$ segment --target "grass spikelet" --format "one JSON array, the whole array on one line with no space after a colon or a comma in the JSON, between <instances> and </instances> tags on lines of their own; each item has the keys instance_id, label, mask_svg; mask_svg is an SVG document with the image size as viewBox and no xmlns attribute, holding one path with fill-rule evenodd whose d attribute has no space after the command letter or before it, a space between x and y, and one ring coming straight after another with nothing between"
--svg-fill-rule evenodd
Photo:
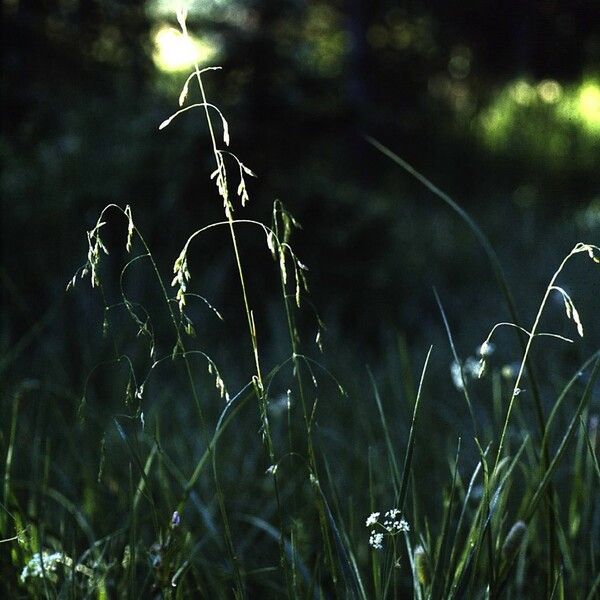
<instances>
[{"instance_id":1,"label":"grass spikelet","mask_svg":"<svg viewBox=\"0 0 600 600\"><path fill-rule=\"evenodd\" d=\"M414 554L414 558L415 570L419 584L426 589L429 585L431 580L430 569L427 555L422 545L418 544L415 549Z\"/></svg>"},{"instance_id":2,"label":"grass spikelet","mask_svg":"<svg viewBox=\"0 0 600 600\"><path fill-rule=\"evenodd\" d=\"M522 521L520 520L515 522L508 533L502 546L502 552L505 557L510 558L519 550L525 538L527 531L527 525Z\"/></svg>"}]
</instances>

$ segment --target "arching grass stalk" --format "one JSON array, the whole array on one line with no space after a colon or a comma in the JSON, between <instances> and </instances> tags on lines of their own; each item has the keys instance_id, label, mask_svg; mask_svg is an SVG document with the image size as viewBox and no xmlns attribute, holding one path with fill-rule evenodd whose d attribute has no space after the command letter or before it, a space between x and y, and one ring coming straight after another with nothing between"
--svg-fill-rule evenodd
<instances>
[{"instance_id":1,"label":"arching grass stalk","mask_svg":"<svg viewBox=\"0 0 600 600\"><path fill-rule=\"evenodd\" d=\"M100 279L98 274L99 258L99 248L108 254L99 234L100 228L105 224L103 220L108 210L115 210L121 213L126 217L128 225L128 234L126 248L129 252L132 246L134 233L144 249L144 254L133 259L124 267L123 273L132 262L144 258L148 258L165 302L175 334L176 340L171 357L181 356L184 361L187 376L191 391L198 414L202 433L205 443L208 443L208 432L204 415L194 380L184 341L181 332L181 322L178 321L163 279L152 253L144 237L135 224L129 205L124 209L115 204L109 204L101 211L95 227L87 234L90 247L87 264L80 269L69 283L67 289L75 284L77 274L81 273L82 277L89 274L93 287L100 287ZM120 285L124 306L131 317L139 328L139 333L149 333L132 309L132 304L126 297L121 280ZM153 336L151 334L151 346L150 356L154 358ZM155 361L150 369L154 368L159 361ZM137 385L136 393L141 393L140 389ZM107 309L113 308L106 305Z\"/></svg>"},{"instance_id":2,"label":"arching grass stalk","mask_svg":"<svg viewBox=\"0 0 600 600\"><path fill-rule=\"evenodd\" d=\"M259 407L262 435L265 443L271 465L276 464L275 451L267 411L267 401L259 356L257 331L253 312L250 305L242 262L235 230L233 214L234 208L230 198L224 156L232 156L236 161L239 169L240 181L237 191L243 207L248 199L244 173L254 177L253 172L232 153L218 149L213 123L209 109L215 110L220 117L223 129L223 141L227 147L230 141L227 121L216 106L208 102L202 78L202 71L195 61L193 73L187 78L179 98L180 107L184 103L188 94L190 80L195 79L198 85L202 102L183 108L162 123L158 129L166 127L178 115L192 108L203 107L212 147L216 168L210 177L215 179L216 186L223 203L239 278L247 323L250 337L255 368L255 373L252 378ZM286 579L287 589L291 591L290 576L285 551L283 516L277 479L276 469L270 469L280 523L280 562ZM187 266L186 246L175 263L174 269L175 275L174 283L179 285L178 297L181 312L185 303L185 288L190 276ZM180 5L177 9L177 18L183 37L189 39L186 22L187 10ZM236 577L238 581L238 593L243 594L241 575L236 567ZM235 553L231 553L235 563ZM225 506L221 502L222 512Z\"/></svg>"},{"instance_id":3,"label":"arching grass stalk","mask_svg":"<svg viewBox=\"0 0 600 600\"><path fill-rule=\"evenodd\" d=\"M237 226L242 225L250 225L259 228L264 233L267 244L273 253L276 248L286 246L288 255L292 260L294 271L294 278L296 289L295 296L298 297L302 280L300 274L302 270L301 265L288 243L284 244L279 238L275 230L268 227L262 222L250 219L236 219L232 222ZM189 236L179 256L184 257L181 263L185 265L187 255L193 242L203 234L214 229L222 227L229 227L229 221L219 221L207 225L199 229ZM205 463L200 461L188 483L192 488L198 478ZM190 296L196 296L196 294L189 294L184 286L178 293L178 300L180 307L185 305L185 299ZM289 360L294 361L302 358L306 361L306 357L298 356L292 356ZM220 315L207 301L203 299L208 306L220 317ZM225 393L225 397L228 403L233 400ZM268 397L268 386L265 386L265 397ZM205 358L210 361L208 357L202 353ZM187 355L194 351L187 351ZM252 385L254 388L254 380L252 380ZM185 317L185 312L181 314ZM268 376L265 381L269 379Z\"/></svg>"},{"instance_id":4,"label":"arching grass stalk","mask_svg":"<svg viewBox=\"0 0 600 600\"><path fill-rule=\"evenodd\" d=\"M578 243L562 261L552 277L546 289L530 331L525 330L527 341L517 376L515 380L503 426L492 474L496 472L498 464L501 458L509 422L513 407L517 397L522 391L520 387L531 348L534 338L538 336L537 330L549 296L554 291L558 291L563 297L567 316L573 320L580 336L583 336L583 328L577 311L570 297L559 287L554 284L567 263L575 255L585 251L595 263L600 261L595 252L600 253L600 248L591 244ZM489 344L493 334L498 326L494 326L483 344ZM546 334L565 339L553 334Z\"/></svg>"},{"instance_id":5,"label":"arching grass stalk","mask_svg":"<svg viewBox=\"0 0 600 600\"><path fill-rule=\"evenodd\" d=\"M181 324L186 315L180 310L182 319L178 320L172 305L174 299L170 298L163 278L151 251L144 237L135 224L129 205L124 209L114 204L110 204L102 210L95 227L88 234L88 261L75 275L68 285L67 289L75 284L78 274L82 277L89 275L93 287L100 287L106 308L106 300L102 289L98 270L101 251L109 254L100 237L100 230L105 224L104 220L106 212L112 208L126 216L128 227L126 250L131 252L134 234L139 240L145 253L128 262L122 271L125 271L131 263L143 257L149 260L165 302L175 334L175 344L170 356L173 360L179 357L183 359L187 378L200 422L200 431L208 456L211 456L213 447L210 441L206 422L195 383L189 358L190 353L186 348L181 332L182 328ZM226 545L229 549L239 594L243 594L243 582L235 554L227 514L222 509L221 514L223 520ZM146 324L141 322L132 308L132 304L126 296L121 282L121 292L124 305L129 315L139 328L139 333L149 335L151 344L150 356L154 359L155 353L153 336ZM117 362L125 358L135 381L135 394L138 398L142 397L144 385L153 369L168 356L155 360L141 385L137 384L130 359L120 355L116 346ZM205 354L201 353L209 362L209 369L215 369L216 384L222 396L226 394L224 385L214 364ZM218 478L215 477L215 485L218 497L223 497ZM180 504L181 509L188 495L186 487L183 500ZM198 468L192 475L195 483L199 474ZM185 301L185 294L178 298L180 304ZM192 333L186 324L186 332Z\"/></svg>"},{"instance_id":6,"label":"arching grass stalk","mask_svg":"<svg viewBox=\"0 0 600 600\"><path fill-rule=\"evenodd\" d=\"M254 174L230 153L219 150L209 109L212 108L216 110L221 118L223 126L223 139L225 144L229 146L229 132L227 122L220 111L212 104L208 103L202 77L202 73L197 62L194 65L193 75L196 79L201 96L202 102L187 107L178 112L161 124L161 128L165 127L175 116L186 110L197 107L203 107L211 141L216 168L211 177L216 179L217 189L223 201L224 209L229 226L232 244L241 287L244 305L251 341L256 373L255 384L257 388L257 395L264 404L264 388L259 355L257 334L254 319L247 292L244 273L236 235L234 225L233 213L234 209L229 194L227 175L223 154L231 155L237 160L240 170L241 178L240 185L238 189L244 205L248 198L243 173ZM186 22L187 12L181 5L177 11L177 18L184 38L189 39ZM187 95L190 78L188 78L180 97L180 105L184 102ZM263 424L268 430L268 422Z\"/></svg>"},{"instance_id":7,"label":"arching grass stalk","mask_svg":"<svg viewBox=\"0 0 600 600\"><path fill-rule=\"evenodd\" d=\"M503 323L495 325L484 342L483 347L489 343L496 329L502 325L506 325L515 327L524 333L527 340L517 376L515 380L497 450L492 476L494 476L501 457L510 418L516 398L522 391L520 386L525 369L529 362L529 355L534 338L543 335L551 336L570 342L568 338L554 334L538 334L537 330L549 296L554 291L562 295L567 317L573 320L576 326L578 334L583 338L583 328L578 312L569 295L560 287L555 285L556 280L569 260L576 254L586 252L594 262L600 262L593 252L600 250L596 246L579 242L563 260L556 271L547 287L541 302L532 327L529 332L515 323ZM554 494L553 485L549 485L546 490L549 545L548 544L549 565L555 565L557 561L556 544L557 528L558 524L553 510ZM545 419L541 430L542 438L540 445L542 459L541 464L542 471L547 471L550 467L550 461L548 449L546 442L547 430ZM481 373L484 367L485 356L482 356ZM546 587L550 586L549 578ZM554 567L549 570L549 577L551 572ZM538 396L536 391L534 398Z\"/></svg>"}]
</instances>

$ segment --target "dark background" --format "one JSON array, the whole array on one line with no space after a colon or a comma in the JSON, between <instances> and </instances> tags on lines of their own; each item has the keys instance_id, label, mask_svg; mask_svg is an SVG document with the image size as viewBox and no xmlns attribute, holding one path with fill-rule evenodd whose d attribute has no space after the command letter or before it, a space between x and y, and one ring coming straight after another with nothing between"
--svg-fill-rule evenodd
<instances>
[{"instance_id":1,"label":"dark background","mask_svg":"<svg viewBox=\"0 0 600 600\"><path fill-rule=\"evenodd\" d=\"M488 262L467 228L448 208L366 142L363 135L374 136L419 169L470 211L496 246L524 315L530 316L554 267L577 240L599 243L600 39L596 2L404 2L360 0L310 2L233 0L192 4L188 20L190 31L216 48L210 63L223 68L205 75L208 97L224 111L232 131L232 150L260 176L249 182L251 202L235 216L270 220L272 202L278 197L304 226L294 235L296 251L308 268L314 303L328 327L325 337L333 363L380 363L400 332L419 358L430 343L447 347L431 286L438 288L465 356L481 341L493 323L507 317ZM189 113L159 133L157 125L176 109L179 91L190 69L174 72L159 69L153 58L157 30L177 24L168 2L12 1L3 2L2 103L2 250L0 276L2 295L1 373L8 384L30 377L62 386L79 394L90 368L100 359L101 300L86 288L66 296L64 286L87 256L85 235L106 203L131 204L135 221L146 236L166 277L187 236L200 226L222 218L222 207L208 176L212 169L209 139L201 113ZM201 342L228 366L230 377L245 381L251 356L233 345L244 325L234 264L226 235L210 234L191 255L194 288L222 311L226 323L217 322L204 311L192 309ZM250 233L241 237L263 349L275 363L286 334L280 321L277 277L260 236ZM565 349L575 360L594 347L597 281L586 272L570 279L589 333L580 350ZM152 307L160 302L143 268L126 283L136 299ZM108 299L115 295L121 256L116 250L106 262ZM109 249L123 247L124 221L111 216L106 233ZM312 340L316 328L309 312L303 325ZM446 357L438 365L447 373Z\"/></svg>"}]
</instances>

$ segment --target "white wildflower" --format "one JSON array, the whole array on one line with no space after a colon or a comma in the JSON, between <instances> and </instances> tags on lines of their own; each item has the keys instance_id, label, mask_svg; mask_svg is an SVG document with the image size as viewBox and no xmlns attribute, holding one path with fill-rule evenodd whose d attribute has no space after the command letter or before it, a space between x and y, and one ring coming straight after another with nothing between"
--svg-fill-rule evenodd
<instances>
[{"instance_id":1,"label":"white wildflower","mask_svg":"<svg viewBox=\"0 0 600 600\"><path fill-rule=\"evenodd\" d=\"M30 577L41 578L45 576L51 581L57 582L55 572L60 564L71 567L73 563L71 558L59 552L50 553L44 550L42 553L35 553L22 570L20 578L23 583Z\"/></svg>"},{"instance_id":2,"label":"white wildflower","mask_svg":"<svg viewBox=\"0 0 600 600\"><path fill-rule=\"evenodd\" d=\"M408 522L404 519L402 519L398 522L396 522L396 527L398 531L403 532L409 532L410 528Z\"/></svg>"},{"instance_id":3,"label":"white wildflower","mask_svg":"<svg viewBox=\"0 0 600 600\"><path fill-rule=\"evenodd\" d=\"M401 517L402 511L397 508L392 508L385 512L382 522L380 519L381 512L372 512L366 520L366 527L376 526L380 527L383 531L371 530L369 540L370 546L378 550L382 550L385 536L394 536L402 532L408 532L410 529L407 521Z\"/></svg>"},{"instance_id":4,"label":"white wildflower","mask_svg":"<svg viewBox=\"0 0 600 600\"><path fill-rule=\"evenodd\" d=\"M366 523L366 527L369 527L377 523L380 515L380 512L374 512L367 518Z\"/></svg>"},{"instance_id":5,"label":"white wildflower","mask_svg":"<svg viewBox=\"0 0 600 600\"><path fill-rule=\"evenodd\" d=\"M407 522L404 518L399 518L401 511L396 508L388 510L385 514L386 519L383 524L384 528L390 533L404 532L408 532L410 530L409 526Z\"/></svg>"},{"instance_id":6,"label":"white wildflower","mask_svg":"<svg viewBox=\"0 0 600 600\"><path fill-rule=\"evenodd\" d=\"M369 543L374 549L379 550L383 549L383 533L379 533L374 530L371 533L369 540Z\"/></svg>"}]
</instances>

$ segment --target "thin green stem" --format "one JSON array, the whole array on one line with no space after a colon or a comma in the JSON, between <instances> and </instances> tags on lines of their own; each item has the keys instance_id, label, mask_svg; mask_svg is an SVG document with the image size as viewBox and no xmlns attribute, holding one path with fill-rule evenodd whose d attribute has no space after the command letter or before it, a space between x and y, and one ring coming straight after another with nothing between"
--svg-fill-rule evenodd
<instances>
[{"instance_id":1,"label":"thin green stem","mask_svg":"<svg viewBox=\"0 0 600 600\"><path fill-rule=\"evenodd\" d=\"M533 341L536 335L537 330L548 299L556 280L568 261L576 252L575 248L563 259L546 289L531 329L527 336L527 340L520 366L513 388L498 447L494 467L492 473L495 473L501 457L510 418L516 397L521 393L520 387Z\"/></svg>"}]
</instances>

